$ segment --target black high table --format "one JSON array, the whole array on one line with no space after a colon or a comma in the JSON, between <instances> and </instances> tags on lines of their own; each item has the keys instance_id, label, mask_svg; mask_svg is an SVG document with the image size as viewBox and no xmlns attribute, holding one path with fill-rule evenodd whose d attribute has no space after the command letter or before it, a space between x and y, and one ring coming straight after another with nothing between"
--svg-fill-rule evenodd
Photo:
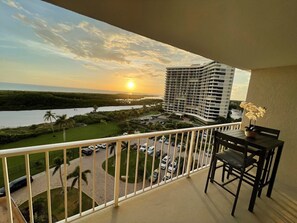
<instances>
[{"instance_id":1,"label":"black high table","mask_svg":"<svg viewBox=\"0 0 297 223\"><path fill-rule=\"evenodd\" d=\"M281 155L283 148L284 142L280 140L270 137L258 134L257 133L256 138L250 138L246 137L243 130L230 130L221 132L225 134L241 139L247 140L249 146L258 149L249 151L259 157L257 170L254 184L252 194L250 200L249 207L249 211L253 212L254 207L257 194L260 183L262 173L265 159L266 155L270 150L277 149L276 157L275 158L272 171L266 196L271 198L271 195L276 175Z\"/></svg>"}]
</instances>

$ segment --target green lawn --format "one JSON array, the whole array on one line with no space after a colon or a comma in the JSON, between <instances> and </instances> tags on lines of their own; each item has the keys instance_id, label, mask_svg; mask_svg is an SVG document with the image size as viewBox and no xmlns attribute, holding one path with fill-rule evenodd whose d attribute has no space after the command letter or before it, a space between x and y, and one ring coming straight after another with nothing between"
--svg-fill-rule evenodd
<instances>
[{"instance_id":1,"label":"green lawn","mask_svg":"<svg viewBox=\"0 0 297 223\"><path fill-rule=\"evenodd\" d=\"M128 177L128 182L130 183L134 183L135 181L135 175L137 156L137 151L135 150L130 150L129 166ZM144 170L145 160L145 153L141 152L139 152L138 172L137 181L139 182L143 181ZM120 176L126 176L127 153L127 150L123 150L121 156L121 165ZM115 161L115 157L113 156L108 159L108 173L113 176L114 176L115 171L115 167L114 165ZM147 155L146 178L147 179L148 179L151 173L152 164L153 160L153 156ZM156 158L155 161L154 165L154 169L156 169L159 165L159 159ZM104 161L102 165L102 166L105 171L105 165L106 161Z\"/></svg>"},{"instance_id":2,"label":"green lawn","mask_svg":"<svg viewBox=\"0 0 297 223\"><path fill-rule=\"evenodd\" d=\"M43 192L33 198L33 207L34 213L35 222L43 223L48 222L47 201L47 192ZM54 222L64 219L64 195L61 188L51 189L52 218ZM69 189L67 193L68 207L67 205L68 211L68 216L72 216L79 213L79 191L75 188ZM82 210L85 211L92 208L92 199L86 195L87 194L82 193ZM28 202L25 202L19 207L27 222L30 222L29 219Z\"/></svg>"},{"instance_id":3,"label":"green lawn","mask_svg":"<svg viewBox=\"0 0 297 223\"><path fill-rule=\"evenodd\" d=\"M72 128L66 131L66 136L67 142L72 141L91 139L106 137L113 135L119 134L120 130L116 123L102 123L90 125L83 127ZM55 137L51 134L46 134L42 135L32 138L25 139L20 141L7 144L0 146L0 149L18 148L22 147L33 146L48 144L59 143L63 142L62 130L61 132L55 132ZM24 175L25 175L25 165L24 156L18 156L16 157L8 158L9 176L10 180L12 180ZM30 155L31 175L44 171L45 162L44 157L44 153L39 153ZM50 152L50 165L54 164L53 163L53 159L58 156L62 156L62 151L57 151L53 152ZM3 186L2 165L2 160L0 160L0 187ZM78 148L68 150L72 152L72 158L78 157Z\"/></svg>"}]
</instances>

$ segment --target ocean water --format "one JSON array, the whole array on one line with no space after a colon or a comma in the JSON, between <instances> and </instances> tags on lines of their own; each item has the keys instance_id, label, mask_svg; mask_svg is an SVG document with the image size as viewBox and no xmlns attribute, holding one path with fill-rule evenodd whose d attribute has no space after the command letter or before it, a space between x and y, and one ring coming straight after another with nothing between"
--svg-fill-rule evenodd
<instances>
[{"instance_id":1,"label":"ocean water","mask_svg":"<svg viewBox=\"0 0 297 223\"><path fill-rule=\"evenodd\" d=\"M40 85L24 84L14 83L0 82L0 90L7 90L26 91L34 91L53 92L71 92L90 93L98 93L109 94L128 93L126 92L115 91L99 90L94 89L76 88L58 87L52 86Z\"/></svg>"}]
</instances>

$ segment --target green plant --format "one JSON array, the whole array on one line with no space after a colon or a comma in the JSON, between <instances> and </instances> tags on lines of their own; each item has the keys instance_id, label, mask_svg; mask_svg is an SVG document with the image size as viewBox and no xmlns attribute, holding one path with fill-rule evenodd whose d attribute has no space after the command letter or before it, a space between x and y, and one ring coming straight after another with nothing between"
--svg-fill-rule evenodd
<instances>
[{"instance_id":1,"label":"green plant","mask_svg":"<svg viewBox=\"0 0 297 223\"><path fill-rule=\"evenodd\" d=\"M54 167L53 176L59 169L59 175L62 187L62 188L65 194L64 188L64 185L62 177L62 172L61 167L64 163L64 158L60 157L56 157L55 159L54 157ZM69 159L67 157L66 164L70 165Z\"/></svg>"},{"instance_id":2,"label":"green plant","mask_svg":"<svg viewBox=\"0 0 297 223\"><path fill-rule=\"evenodd\" d=\"M89 169L87 170L82 171L81 174L81 178L80 177L80 168L78 165L71 173L67 175L67 180L73 178L72 184L71 185L71 189L73 189L73 188L77 182L78 184L78 189L80 192L80 180L82 179L86 184L88 184L87 175L88 173L92 173L91 172Z\"/></svg>"},{"instance_id":3,"label":"green plant","mask_svg":"<svg viewBox=\"0 0 297 223\"><path fill-rule=\"evenodd\" d=\"M72 127L74 125L75 121L72 119L68 119L66 114L65 114L61 116L57 116L56 125L58 125L62 130L63 128L63 139L65 143L66 140L66 128L68 127Z\"/></svg>"}]
</instances>

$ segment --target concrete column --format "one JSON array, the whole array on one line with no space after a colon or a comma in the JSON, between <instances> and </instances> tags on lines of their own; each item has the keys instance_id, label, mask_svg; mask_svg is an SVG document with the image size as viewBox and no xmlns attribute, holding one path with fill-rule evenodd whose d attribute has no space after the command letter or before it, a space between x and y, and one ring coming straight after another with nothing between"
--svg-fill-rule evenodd
<instances>
[{"instance_id":1,"label":"concrete column","mask_svg":"<svg viewBox=\"0 0 297 223\"><path fill-rule=\"evenodd\" d=\"M289 66L287 67L283 67L264 69L252 70L248 93L246 101L251 102L259 106L263 106L267 108L267 111L264 118L259 119L257 122L258 125L279 129L281 130L280 139L286 142L285 144L278 171L276 178L276 186L284 187L286 192L297 200L297 193L296 189L297 181L297 173L296 175L297 167L297 66ZM245 117L244 120L243 126L247 125L247 120Z\"/></svg>"}]
</instances>

